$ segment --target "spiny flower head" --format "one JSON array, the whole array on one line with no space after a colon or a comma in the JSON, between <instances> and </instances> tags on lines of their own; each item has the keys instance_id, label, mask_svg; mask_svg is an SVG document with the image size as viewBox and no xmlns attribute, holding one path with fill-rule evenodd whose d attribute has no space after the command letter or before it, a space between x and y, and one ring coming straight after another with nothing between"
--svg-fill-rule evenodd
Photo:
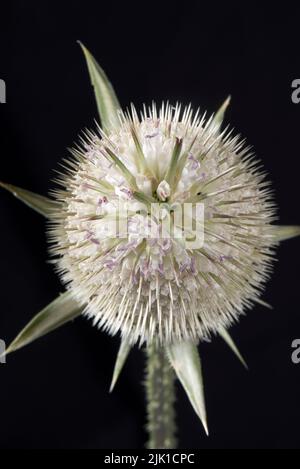
<instances>
[{"instance_id":1,"label":"spiny flower head","mask_svg":"<svg viewBox=\"0 0 300 469\"><path fill-rule=\"evenodd\" d=\"M154 105L139 116L133 106L129 112L119 114L119 126L105 133L98 127L96 134L88 131L68 162L67 173L58 180L64 189L54 192L62 208L53 215L50 231L53 252L62 278L80 303L86 305L85 311L95 324L113 334L119 333L131 343L155 342L162 344L184 340L199 341L222 327L227 327L259 298L271 267L273 242L269 227L274 218L274 206L268 184L257 165L256 159L240 139L225 131L221 133L213 120L192 112L190 107L183 109L179 106L163 105L159 111Z\"/></svg>"}]
</instances>

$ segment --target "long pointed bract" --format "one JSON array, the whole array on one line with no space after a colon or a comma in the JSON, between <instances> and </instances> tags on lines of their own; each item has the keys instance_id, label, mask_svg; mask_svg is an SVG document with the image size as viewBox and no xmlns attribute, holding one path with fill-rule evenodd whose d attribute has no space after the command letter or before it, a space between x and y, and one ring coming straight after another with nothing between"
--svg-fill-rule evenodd
<instances>
[{"instance_id":1,"label":"long pointed bract","mask_svg":"<svg viewBox=\"0 0 300 469\"><path fill-rule=\"evenodd\" d=\"M230 94L227 98L217 111L212 120L212 124L210 125L215 125L220 128L223 122L226 110L230 103L231 98Z\"/></svg>"},{"instance_id":2,"label":"long pointed bract","mask_svg":"<svg viewBox=\"0 0 300 469\"><path fill-rule=\"evenodd\" d=\"M39 312L22 330L7 349L6 354L10 353L19 349L48 333L56 329L71 320L80 315L83 309L75 300L70 292L68 291L58 296L54 301L53 301Z\"/></svg>"},{"instance_id":3,"label":"long pointed bract","mask_svg":"<svg viewBox=\"0 0 300 469\"><path fill-rule=\"evenodd\" d=\"M121 372L128 356L131 349L131 345L129 343L126 339L122 339L120 347L118 353L115 365L111 384L110 388L110 392L112 392L115 386Z\"/></svg>"},{"instance_id":4,"label":"long pointed bract","mask_svg":"<svg viewBox=\"0 0 300 469\"><path fill-rule=\"evenodd\" d=\"M202 370L200 358L196 345L191 342L178 342L167 346L167 352L170 362L174 369L179 380L184 388L195 411L203 424L206 434L208 435L207 419L206 414L203 379L202 374Z\"/></svg>"},{"instance_id":5,"label":"long pointed bract","mask_svg":"<svg viewBox=\"0 0 300 469\"><path fill-rule=\"evenodd\" d=\"M282 225L284 226L272 226L272 229L271 234L275 241L279 242L290 239L294 237L300 236L300 226L286 226Z\"/></svg>"},{"instance_id":6,"label":"long pointed bract","mask_svg":"<svg viewBox=\"0 0 300 469\"><path fill-rule=\"evenodd\" d=\"M111 127L115 128L119 126L120 122L118 118L117 112L120 108L120 104L113 88L104 71L100 66L92 55L84 45L79 41L78 41L82 49L85 56L91 81L94 89L98 111L103 129L108 131Z\"/></svg>"},{"instance_id":7,"label":"long pointed bract","mask_svg":"<svg viewBox=\"0 0 300 469\"><path fill-rule=\"evenodd\" d=\"M219 333L220 335L240 361L245 368L248 369L248 367L245 361L234 342L227 330L224 328L220 327L219 329Z\"/></svg>"},{"instance_id":8,"label":"long pointed bract","mask_svg":"<svg viewBox=\"0 0 300 469\"><path fill-rule=\"evenodd\" d=\"M0 182L0 187L4 188L10 192L28 206L33 209L40 214L48 218L53 211L57 210L59 205L57 201L54 201L46 197L7 183Z\"/></svg>"}]
</instances>

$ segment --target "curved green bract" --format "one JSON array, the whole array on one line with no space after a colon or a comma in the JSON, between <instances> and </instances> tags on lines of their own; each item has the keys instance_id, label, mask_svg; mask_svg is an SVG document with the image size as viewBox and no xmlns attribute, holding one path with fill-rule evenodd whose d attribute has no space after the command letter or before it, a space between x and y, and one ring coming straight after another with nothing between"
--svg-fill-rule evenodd
<instances>
[{"instance_id":1,"label":"curved green bract","mask_svg":"<svg viewBox=\"0 0 300 469\"><path fill-rule=\"evenodd\" d=\"M98 111L103 129L108 130L119 126L120 122L118 116L118 111L121 107L117 97L113 88L104 71L97 62L93 56L83 44L79 40L79 43L83 51L87 64L90 77L94 90Z\"/></svg>"}]
</instances>

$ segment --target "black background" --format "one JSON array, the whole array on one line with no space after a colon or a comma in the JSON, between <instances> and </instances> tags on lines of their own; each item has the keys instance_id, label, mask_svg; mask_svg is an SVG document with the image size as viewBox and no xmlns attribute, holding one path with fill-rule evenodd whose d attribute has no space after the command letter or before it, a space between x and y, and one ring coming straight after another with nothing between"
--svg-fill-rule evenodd
<instances>
[{"instance_id":1,"label":"black background","mask_svg":"<svg viewBox=\"0 0 300 469\"><path fill-rule=\"evenodd\" d=\"M230 92L233 101L225 119L253 145L273 181L280 210L280 221L284 224L300 223L299 204L300 106L291 102L291 81L300 77L299 30L300 8L286 2L281 5L255 3L205 2L104 2L73 1L69 2L15 1L1 7L0 57L0 77L7 82L7 104L0 104L0 179L45 195L52 186L53 170L84 127L92 127L97 112L83 56L76 40L80 39L92 52L106 71L114 85L122 105L164 100L190 102L212 113ZM9 357L6 365L0 363L0 448L142 448L146 437L143 393L144 359L142 351L133 350L114 393L109 395L108 390L119 341L94 329L88 321L81 318ZM247 373L220 339L200 346L204 369L210 438L206 437L183 392L178 385L178 421L180 448L300 448L300 367L291 363L291 341L300 336L299 295L300 241L296 239L284 243L280 248L273 278L267 287L264 299L274 305L273 312L257 306L231 331L251 369ZM8 343L33 315L54 298L62 288L48 261L44 219L1 190L0 269L1 284L0 337Z\"/></svg>"}]
</instances>

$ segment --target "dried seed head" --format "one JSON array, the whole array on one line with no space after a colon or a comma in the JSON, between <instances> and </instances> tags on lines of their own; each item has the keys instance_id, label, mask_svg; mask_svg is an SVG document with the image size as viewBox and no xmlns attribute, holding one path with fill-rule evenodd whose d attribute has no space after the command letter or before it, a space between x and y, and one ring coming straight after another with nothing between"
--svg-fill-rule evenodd
<instances>
[{"instance_id":1,"label":"dried seed head","mask_svg":"<svg viewBox=\"0 0 300 469\"><path fill-rule=\"evenodd\" d=\"M54 215L50 231L53 251L62 280L73 290L77 299L86 305L86 314L93 319L95 324L113 334L119 332L131 342L157 342L163 344L177 340L196 340L206 338L221 326L226 327L258 299L270 271L272 258L272 238L270 234L270 224L274 219L274 207L268 185L249 151L238 138L225 133L221 134L213 121L192 113L191 109L163 105L159 112L154 105L139 118L133 106L130 113L120 114L120 127L106 135L99 129L98 135L88 131L80 147L73 151L74 158L69 163L70 170L59 180L64 190L56 192L56 198L62 202L63 209ZM177 213L184 210L187 203L190 209L189 216L191 225L180 224ZM200 243L189 244L193 225L197 234L201 232L204 236Z\"/></svg>"}]
</instances>

